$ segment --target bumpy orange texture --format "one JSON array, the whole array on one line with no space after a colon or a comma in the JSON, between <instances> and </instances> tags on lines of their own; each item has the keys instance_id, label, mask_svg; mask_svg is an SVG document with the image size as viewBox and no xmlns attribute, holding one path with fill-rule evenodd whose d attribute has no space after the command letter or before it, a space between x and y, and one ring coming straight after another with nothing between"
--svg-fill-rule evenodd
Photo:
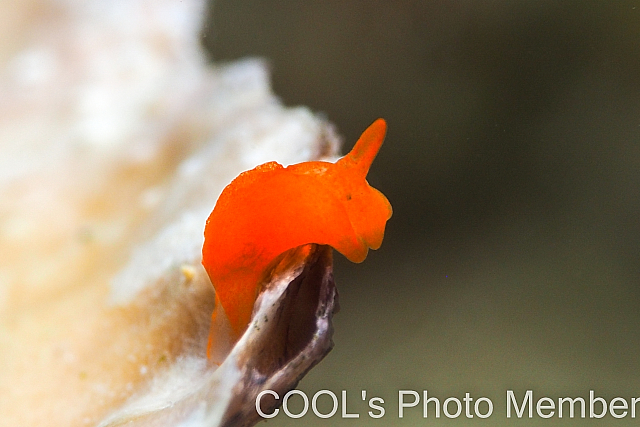
<instances>
[{"instance_id":1,"label":"bumpy orange texture","mask_svg":"<svg viewBox=\"0 0 640 427\"><path fill-rule=\"evenodd\" d=\"M386 221L392 216L392 208L385 196L367 183L366 178L369 168L382 144L386 133L386 122L379 118L363 133L350 153L335 163L315 161L296 164L285 168L276 162L269 162L241 174L225 188L206 223L202 262L210 278L233 331L239 337L249 323L261 281L267 277L274 260L285 251L309 243L330 245L353 262L359 263L365 259L369 248L378 249L382 243Z\"/></svg>"}]
</instances>

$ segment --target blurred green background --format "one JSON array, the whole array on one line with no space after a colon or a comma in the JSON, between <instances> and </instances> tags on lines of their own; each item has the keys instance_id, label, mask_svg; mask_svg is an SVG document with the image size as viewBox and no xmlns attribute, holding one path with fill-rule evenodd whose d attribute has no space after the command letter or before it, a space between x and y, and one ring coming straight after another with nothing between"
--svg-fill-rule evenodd
<instances>
[{"instance_id":1,"label":"blurred green background","mask_svg":"<svg viewBox=\"0 0 640 427\"><path fill-rule=\"evenodd\" d=\"M365 128L378 116L388 119L388 137L370 173L369 182L388 196L394 208L382 248L360 265L352 265L337 254L335 275L340 293L341 311L335 318L335 349L298 386L310 396L320 389L349 392L349 412L360 412L360 419L321 419L310 413L296 421L281 414L268 425L599 425L626 426L640 423L640 403L637 418L590 420L559 418L506 419L506 390L533 390L535 397L589 397L589 389L606 398L640 396L640 1L578 1L510 0L475 1L287 0L215 0L202 40L215 61L222 62L248 56L264 56L271 65L274 91L288 105L305 105L328 116L345 138L345 153ZM399 389L426 390L435 397L491 397L495 407L491 418L422 418L421 406L406 410L404 419L397 418ZM386 416L378 420L370 419L360 391L385 399ZM320 407L328 411L330 400L325 396Z\"/></svg>"}]
</instances>

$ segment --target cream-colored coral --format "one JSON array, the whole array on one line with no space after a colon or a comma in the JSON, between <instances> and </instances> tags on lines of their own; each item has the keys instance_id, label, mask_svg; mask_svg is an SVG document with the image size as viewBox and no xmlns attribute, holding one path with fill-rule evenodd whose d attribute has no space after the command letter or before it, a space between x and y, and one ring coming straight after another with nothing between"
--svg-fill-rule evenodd
<instances>
[{"instance_id":1,"label":"cream-colored coral","mask_svg":"<svg viewBox=\"0 0 640 427\"><path fill-rule=\"evenodd\" d=\"M136 0L35 0L27 2L9 1L5 6L0 31L0 386L2 425L75 426L108 423L121 406L135 401L156 409L161 395L175 402L188 391L188 382L175 382L175 378L201 378L203 371L216 369L204 357L214 291L200 265L203 225L222 188L238 173L270 159L287 164L335 154L337 142L330 126L304 108L285 109L271 92L264 63L251 59L218 67L206 64L198 39L204 8L202 1ZM232 373L224 380L234 382Z\"/></svg>"}]
</instances>

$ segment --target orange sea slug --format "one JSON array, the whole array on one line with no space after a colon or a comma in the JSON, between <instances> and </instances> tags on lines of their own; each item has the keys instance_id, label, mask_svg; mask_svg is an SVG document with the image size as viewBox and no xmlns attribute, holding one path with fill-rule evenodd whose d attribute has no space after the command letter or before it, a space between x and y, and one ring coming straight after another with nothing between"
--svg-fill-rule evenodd
<instances>
[{"instance_id":1,"label":"orange sea slug","mask_svg":"<svg viewBox=\"0 0 640 427\"><path fill-rule=\"evenodd\" d=\"M216 291L217 297L228 318L233 333L239 338L249 323L261 281L267 276L274 260L285 251L309 243L330 245L353 262L359 263L365 259L369 248L378 249L382 243L386 221L392 216L392 208L385 196L367 183L366 178L369 168L382 144L386 133L386 121L378 119L366 129L351 151L335 163L318 161L306 162L285 167L275 162L266 163L241 174L224 189L206 223L202 262Z\"/></svg>"}]
</instances>

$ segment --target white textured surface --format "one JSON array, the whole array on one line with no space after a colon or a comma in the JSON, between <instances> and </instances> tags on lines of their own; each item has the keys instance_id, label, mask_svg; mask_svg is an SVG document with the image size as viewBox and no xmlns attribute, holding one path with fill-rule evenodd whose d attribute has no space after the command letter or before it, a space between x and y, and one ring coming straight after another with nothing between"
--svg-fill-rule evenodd
<instances>
[{"instance_id":1,"label":"white textured surface","mask_svg":"<svg viewBox=\"0 0 640 427\"><path fill-rule=\"evenodd\" d=\"M27 3L9 2L6 7L20 17L20 24L0 32L16 42L0 54L0 329L0 411L4 425L79 425L110 423L121 414L146 413L186 397L191 386L203 385L214 371L203 356L211 306L197 301L209 287L199 265L204 223L222 189L240 172L272 159L286 165L334 153L338 143L331 127L305 108L285 109L271 92L265 63L253 58L219 67L206 64L197 37L204 13L203 2L194 0L40 0ZM222 415L195 405L190 416L180 418L185 426L203 425ZM192 333L181 347L165 341L169 328L183 327ZM219 372L210 386L220 387L221 397L234 381L233 372ZM194 268L196 277L191 284L182 274L182 267Z\"/></svg>"}]
</instances>

